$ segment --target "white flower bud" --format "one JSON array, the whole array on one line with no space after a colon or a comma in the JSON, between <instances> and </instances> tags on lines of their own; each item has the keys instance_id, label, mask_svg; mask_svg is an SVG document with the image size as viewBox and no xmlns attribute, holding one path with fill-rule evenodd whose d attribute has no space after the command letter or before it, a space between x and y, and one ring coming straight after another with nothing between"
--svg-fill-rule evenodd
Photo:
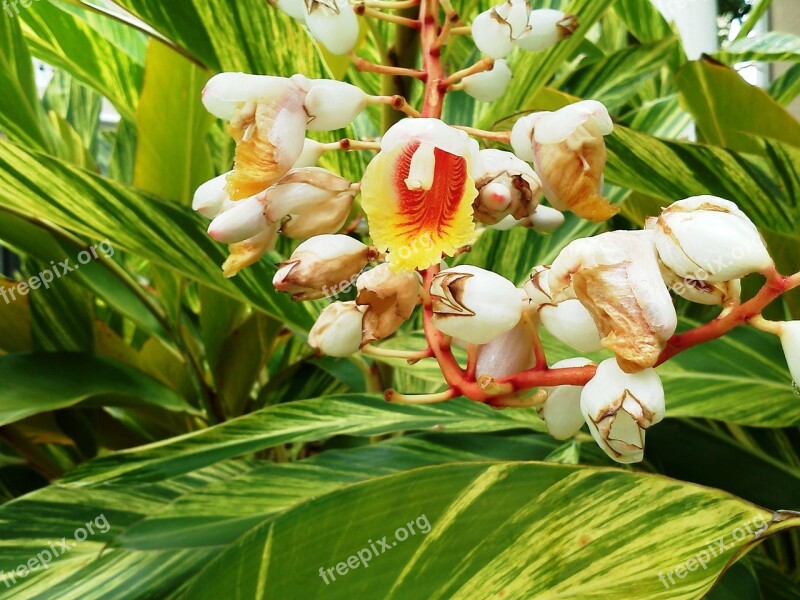
<instances>
[{"instance_id":1,"label":"white flower bud","mask_svg":"<svg viewBox=\"0 0 800 600\"><path fill-rule=\"evenodd\" d=\"M751 273L762 271L772 266L773 262L756 227L744 213L732 202L711 195L688 198L674 203L662 211L654 227L656 244L661 261L680 277L713 283L739 279Z\"/></svg>"},{"instance_id":2,"label":"white flower bud","mask_svg":"<svg viewBox=\"0 0 800 600\"><path fill-rule=\"evenodd\" d=\"M800 320L781 323L781 328L780 337L782 345L790 371L792 377L796 384L800 386Z\"/></svg>"},{"instance_id":3,"label":"white flower bud","mask_svg":"<svg viewBox=\"0 0 800 600\"><path fill-rule=\"evenodd\" d=\"M409 319L420 299L420 283L418 275L414 272L405 271L397 272L392 271L388 263L384 263L358 276L356 283L358 294L355 302L364 308L364 316L362 346L374 340L382 339L392 334L405 322Z\"/></svg>"},{"instance_id":4,"label":"white flower bud","mask_svg":"<svg viewBox=\"0 0 800 600\"><path fill-rule=\"evenodd\" d=\"M535 125L542 115L549 114L548 112L536 112L520 118L516 121L512 128L510 136L510 143L514 152L519 158L533 164L535 158L533 148L533 134Z\"/></svg>"},{"instance_id":5,"label":"white flower bud","mask_svg":"<svg viewBox=\"0 0 800 600\"><path fill-rule=\"evenodd\" d=\"M296 87L289 78L231 72L224 72L213 76L207 83L202 93L202 102L210 113L218 118L229 121L233 119L240 105L250 103L256 103L279 99Z\"/></svg>"},{"instance_id":6,"label":"white flower bud","mask_svg":"<svg viewBox=\"0 0 800 600\"><path fill-rule=\"evenodd\" d=\"M513 42L525 51L541 51L546 50L555 45L560 41L572 35L578 27L577 17L573 15L568 15L560 11L552 9L540 9L531 11L528 23L530 29Z\"/></svg>"},{"instance_id":7,"label":"white flower bud","mask_svg":"<svg viewBox=\"0 0 800 600\"><path fill-rule=\"evenodd\" d=\"M348 180L338 176L323 168L315 167L306 167L289 171L281 180L266 191L263 195L266 209L265 213L270 222L277 222L289 215L304 215L312 211L327 211L327 203L341 195L347 195L352 199L354 195L351 184Z\"/></svg>"},{"instance_id":8,"label":"white flower bud","mask_svg":"<svg viewBox=\"0 0 800 600\"><path fill-rule=\"evenodd\" d=\"M533 214L537 207L541 191L541 184L538 177L529 165L511 153L493 149L479 151L473 175L479 195L473 202L474 215L477 220L488 225L494 225L509 215L516 219L523 219Z\"/></svg>"},{"instance_id":9,"label":"white flower bud","mask_svg":"<svg viewBox=\"0 0 800 600\"><path fill-rule=\"evenodd\" d=\"M662 277L669 288L677 295L691 302L707 305L721 305L732 300L738 300L741 296L741 280L737 279L732 281L715 283L680 277L671 270L661 263Z\"/></svg>"},{"instance_id":10,"label":"white flower bud","mask_svg":"<svg viewBox=\"0 0 800 600\"><path fill-rule=\"evenodd\" d=\"M350 124L366 107L368 98L367 94L358 87L344 82L327 79L319 79L311 80L301 75L294 75L291 80L307 93L304 102L304 108L309 117L307 129L311 131L329 131L343 128Z\"/></svg>"},{"instance_id":11,"label":"white flower bud","mask_svg":"<svg viewBox=\"0 0 800 600\"><path fill-rule=\"evenodd\" d=\"M309 333L308 342L310 346L329 356L338 357L346 357L358 351L360 346L362 333L362 310L351 300L350 302L335 302L327 306L320 315Z\"/></svg>"},{"instance_id":12,"label":"white flower bud","mask_svg":"<svg viewBox=\"0 0 800 600\"><path fill-rule=\"evenodd\" d=\"M663 419L665 414L665 400L663 387L655 369L649 368L635 374L626 373L620 369L615 359L607 359L600 364L596 374L583 390L580 403L581 409L594 439L609 457L620 463L640 462L643 458L645 430Z\"/></svg>"},{"instance_id":13,"label":"white flower bud","mask_svg":"<svg viewBox=\"0 0 800 600\"><path fill-rule=\"evenodd\" d=\"M512 282L493 272L469 265L463 265L442 271L433 280L430 291L433 307L433 324L440 331L449 336L461 339L470 344L485 344L497 338L514 327L519 322L522 312L522 301L519 292Z\"/></svg>"},{"instance_id":14,"label":"white flower bud","mask_svg":"<svg viewBox=\"0 0 800 600\"><path fill-rule=\"evenodd\" d=\"M603 346L600 333L590 312L576 299L569 299L555 302L550 291L548 279L549 275L549 267L538 266L533 269L530 279L524 284L523 289L530 302L530 308L537 311L542 324L551 335L563 343L580 352L589 353L601 350Z\"/></svg>"},{"instance_id":15,"label":"white flower bud","mask_svg":"<svg viewBox=\"0 0 800 600\"><path fill-rule=\"evenodd\" d=\"M559 340L577 351L584 353L596 352L603 348L601 336L589 311L576 299L569 299L554 305L543 305L539 312L542 324L549 333Z\"/></svg>"},{"instance_id":16,"label":"white flower bud","mask_svg":"<svg viewBox=\"0 0 800 600\"><path fill-rule=\"evenodd\" d=\"M474 42L482 53L494 59L503 59L513 50L513 41L527 30L530 8L526 0L510 0L479 14L473 21L471 31Z\"/></svg>"},{"instance_id":17,"label":"white flower bud","mask_svg":"<svg viewBox=\"0 0 800 600\"><path fill-rule=\"evenodd\" d=\"M358 40L359 32L358 20L348 0L306 0L306 24L313 37L323 45L330 52L335 55L349 54L355 47Z\"/></svg>"},{"instance_id":18,"label":"white flower bud","mask_svg":"<svg viewBox=\"0 0 800 600\"><path fill-rule=\"evenodd\" d=\"M304 5L304 0L268 0L268 3L272 6L280 10L289 16L301 23L305 23L305 19L306 13Z\"/></svg>"},{"instance_id":19,"label":"white flower bud","mask_svg":"<svg viewBox=\"0 0 800 600\"><path fill-rule=\"evenodd\" d=\"M487 376L497 379L511 375L533 367L535 363L535 359L533 351L533 341L529 329L524 323L520 322L513 328L499 337L479 347L476 368L476 377Z\"/></svg>"},{"instance_id":20,"label":"white flower bud","mask_svg":"<svg viewBox=\"0 0 800 600\"><path fill-rule=\"evenodd\" d=\"M529 218L530 226L539 233L548 234L552 233L562 226L565 222L565 218L563 214L555 209L540 204Z\"/></svg>"},{"instance_id":21,"label":"white flower bud","mask_svg":"<svg viewBox=\"0 0 800 600\"><path fill-rule=\"evenodd\" d=\"M505 92L512 79L512 73L505 60L499 59L494 62L493 68L491 70L473 74L466 77L462 80L464 91L471 96L476 99L483 102L491 102L501 97Z\"/></svg>"},{"instance_id":22,"label":"white flower bud","mask_svg":"<svg viewBox=\"0 0 800 600\"><path fill-rule=\"evenodd\" d=\"M302 300L317 299L326 296L329 290L350 279L362 270L375 255L373 250L359 241L346 235L319 235L300 244L287 261L281 263L273 279L273 285L279 291L292 294L294 300Z\"/></svg>"},{"instance_id":23,"label":"white flower bud","mask_svg":"<svg viewBox=\"0 0 800 600\"><path fill-rule=\"evenodd\" d=\"M677 326L677 317L672 300L662 278L655 250L654 235L651 231L614 231L593 237L575 240L562 250L554 262L548 276L550 291L555 301L577 297L592 316L603 337L603 346L613 351L623 369L633 372L654 366Z\"/></svg>"},{"instance_id":24,"label":"white flower bud","mask_svg":"<svg viewBox=\"0 0 800 600\"><path fill-rule=\"evenodd\" d=\"M312 237L325 234L332 234L338 232L344 225L350 212L354 198L352 194L342 194L325 202L323 211L310 208L301 214L290 214L288 220L283 223L281 231L284 236L298 240L306 240Z\"/></svg>"},{"instance_id":25,"label":"white flower bud","mask_svg":"<svg viewBox=\"0 0 800 600\"><path fill-rule=\"evenodd\" d=\"M200 185L193 196L192 209L209 219L213 219L225 210L232 207L234 203L230 199L225 189L226 185L226 179L229 173L224 173Z\"/></svg>"},{"instance_id":26,"label":"white flower bud","mask_svg":"<svg viewBox=\"0 0 800 600\"><path fill-rule=\"evenodd\" d=\"M209 236L216 241L230 244L243 241L259 234L268 227L269 222L264 214L263 196L259 195L234 202L232 207L220 214L211 221L208 230Z\"/></svg>"},{"instance_id":27,"label":"white flower bud","mask_svg":"<svg viewBox=\"0 0 800 600\"><path fill-rule=\"evenodd\" d=\"M321 156L324 152L323 144L312 139L306 138L304 141L302 152L300 156L294 164L293 168L313 167L317 165Z\"/></svg>"},{"instance_id":28,"label":"white flower bud","mask_svg":"<svg viewBox=\"0 0 800 600\"><path fill-rule=\"evenodd\" d=\"M561 386L544 388L548 393L546 402L537 408L537 412L544 421L551 436L558 440L565 440L572 437L579 432L584 423L584 418L580 407L580 403L583 386L576 386L565 385ZM594 364L591 360L580 357L560 361L551 366L551 369L584 367Z\"/></svg>"}]
</instances>

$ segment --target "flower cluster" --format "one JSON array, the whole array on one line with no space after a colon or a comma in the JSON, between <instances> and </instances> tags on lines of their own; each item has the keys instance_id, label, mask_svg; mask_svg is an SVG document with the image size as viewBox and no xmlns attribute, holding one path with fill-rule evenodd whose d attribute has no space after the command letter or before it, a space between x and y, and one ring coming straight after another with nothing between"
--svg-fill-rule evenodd
<instances>
[{"instance_id":1,"label":"flower cluster","mask_svg":"<svg viewBox=\"0 0 800 600\"><path fill-rule=\"evenodd\" d=\"M770 323L758 314L769 301L800 282L779 276L757 228L734 203L708 195L676 201L635 231L612 231L569 242L550 265L536 265L521 286L496 273L459 262L486 229L530 228L547 235L563 224L565 211L598 223L612 218L619 210L603 194L606 144L614 126L606 108L596 100L579 101L552 112L534 112L518 119L510 132L495 133L448 125L438 117L445 92L455 86L488 101L500 95L511 77L503 58L515 47L541 51L574 31L576 19L554 10L533 10L525 0L510 0L477 16L470 30L480 50L494 59L490 70L467 69L457 85L449 78L427 82L424 119L401 98L370 96L354 86L337 81L222 73L208 82L202 101L212 114L227 121L237 147L233 169L198 188L192 206L210 220L209 236L230 246L223 274L231 276L272 249L279 234L302 242L277 269L271 284L297 301L312 301L355 283L355 298L326 305L309 334L308 343L324 354L343 358L357 352L412 360L436 358L449 388L443 393L414 397L387 391L388 400L410 402L440 402L460 395L498 407L535 406L551 434L560 440L575 435L585 423L600 447L617 462L642 461L646 429L664 419L666 396L655 368L673 354L746 322L780 336L794 377L800 379L800 322ZM357 37L357 19L349 3L336 0L278 1L276 6L306 23L312 34L333 52L351 52ZM376 142L319 143L305 138L306 132L343 129L370 104L390 104L412 116L396 123ZM358 184L315 166L323 151L359 148L375 152ZM672 293L690 302L721 306L721 317L698 332L676 335L678 321ZM376 345L408 323L420 305L428 348L400 352ZM579 356L548 366L540 336L542 329L581 356L605 350L613 355L598 362ZM768 278L765 295L743 305L741 279L756 272ZM367 220L360 237L339 232L353 209ZM439 60L438 44L447 30L423 37L431 60ZM480 147L480 138L506 143L513 151ZM467 348L466 369L455 360L451 345ZM423 1L418 27L430 24Z\"/></svg>"}]
</instances>

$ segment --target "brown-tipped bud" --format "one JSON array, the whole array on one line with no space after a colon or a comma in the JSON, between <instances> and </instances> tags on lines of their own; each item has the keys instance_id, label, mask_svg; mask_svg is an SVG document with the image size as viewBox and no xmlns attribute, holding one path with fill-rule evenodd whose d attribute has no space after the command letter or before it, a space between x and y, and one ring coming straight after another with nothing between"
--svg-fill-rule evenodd
<instances>
[{"instance_id":1,"label":"brown-tipped bud","mask_svg":"<svg viewBox=\"0 0 800 600\"><path fill-rule=\"evenodd\" d=\"M293 300L303 300L318 299L329 295L329 290L344 281L348 281L363 269L370 260L376 257L375 250L352 238L345 235L318 235L300 244L288 261L281 263L273 279L273 284L278 291L292 294Z\"/></svg>"},{"instance_id":2,"label":"brown-tipped bud","mask_svg":"<svg viewBox=\"0 0 800 600\"><path fill-rule=\"evenodd\" d=\"M393 272L387 262L360 275L356 283L358 291L356 303L365 308L363 324L362 346L372 341L385 338L395 332L411 315L420 298L420 283L416 273L405 271Z\"/></svg>"},{"instance_id":3,"label":"brown-tipped bud","mask_svg":"<svg viewBox=\"0 0 800 600\"><path fill-rule=\"evenodd\" d=\"M281 231L283 235L289 238L302 241L318 235L331 234L340 231L346 222L351 210L354 198L354 194L342 194L325 202L323 210L310 210L304 214L290 215L288 220L283 223Z\"/></svg>"},{"instance_id":4,"label":"brown-tipped bud","mask_svg":"<svg viewBox=\"0 0 800 600\"><path fill-rule=\"evenodd\" d=\"M270 188L264 193L265 215L270 222L278 222L290 215L297 216L327 211L328 203L337 199L342 195L349 197L351 201L354 196L351 182L325 169L317 167L305 167L290 170L278 183Z\"/></svg>"}]
</instances>

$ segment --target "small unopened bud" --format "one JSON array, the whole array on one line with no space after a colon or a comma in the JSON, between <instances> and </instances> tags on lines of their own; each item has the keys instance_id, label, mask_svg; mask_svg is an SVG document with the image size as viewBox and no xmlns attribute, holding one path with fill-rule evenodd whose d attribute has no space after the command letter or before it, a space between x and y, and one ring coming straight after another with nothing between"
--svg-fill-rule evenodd
<instances>
[{"instance_id":1,"label":"small unopened bud","mask_svg":"<svg viewBox=\"0 0 800 600\"><path fill-rule=\"evenodd\" d=\"M679 276L684 278L715 283L739 279L751 273L763 271L772 266L773 262L756 227L744 213L732 202L716 197L707 195L689 198L674 203L662 211L654 226L656 245L661 261Z\"/></svg>"},{"instance_id":2,"label":"small unopened bud","mask_svg":"<svg viewBox=\"0 0 800 600\"><path fill-rule=\"evenodd\" d=\"M512 73L506 62L502 58L495 61L491 70L473 74L466 77L462 80L463 88L466 93L478 100L484 102L491 102L503 96L511 81L512 77Z\"/></svg>"},{"instance_id":3,"label":"small unopened bud","mask_svg":"<svg viewBox=\"0 0 800 600\"><path fill-rule=\"evenodd\" d=\"M537 207L541 191L541 184L538 177L530 166L511 153L492 149L479 151L477 164L474 170L475 185L478 191L478 196L473 203L474 215L477 220L488 225L497 224L510 214L515 219L523 219L533 214Z\"/></svg>"},{"instance_id":4,"label":"small unopened bud","mask_svg":"<svg viewBox=\"0 0 800 600\"><path fill-rule=\"evenodd\" d=\"M573 437L583 427L584 419L580 406L581 395L584 388L580 386L563 385L563 386L543 388L548 392L546 403L537 407L537 412L544 421L549 432L556 440L563 440ZM591 360L580 357L560 361L552 365L551 369L584 367L594 364Z\"/></svg>"},{"instance_id":5,"label":"small unopened bud","mask_svg":"<svg viewBox=\"0 0 800 600\"><path fill-rule=\"evenodd\" d=\"M800 386L800 321L782 322L780 336L781 342L792 377L796 384Z\"/></svg>"},{"instance_id":6,"label":"small unopened bud","mask_svg":"<svg viewBox=\"0 0 800 600\"><path fill-rule=\"evenodd\" d=\"M233 203L225 190L226 186L226 179L229 173L224 173L200 185L195 192L192 204L192 209L208 219L213 219L226 209L232 207Z\"/></svg>"},{"instance_id":7,"label":"small unopened bud","mask_svg":"<svg viewBox=\"0 0 800 600\"><path fill-rule=\"evenodd\" d=\"M293 166L293 168L313 167L317 165L323 153L325 152L324 145L310 138L306 138L303 147L301 155L296 161Z\"/></svg>"},{"instance_id":8,"label":"small unopened bud","mask_svg":"<svg viewBox=\"0 0 800 600\"><path fill-rule=\"evenodd\" d=\"M603 348L601 336L590 312L576 299L568 299L555 302L551 294L548 280L549 274L549 267L538 266L534 268L528 281L524 284L523 289L529 300L531 310L537 311L542 324L551 335L560 341L580 352L589 353L598 351Z\"/></svg>"},{"instance_id":9,"label":"small unopened bud","mask_svg":"<svg viewBox=\"0 0 800 600\"><path fill-rule=\"evenodd\" d=\"M309 117L307 129L313 131L329 131L343 128L350 124L366 107L368 98L367 94L358 87L344 82L326 79L317 79L311 80L301 75L295 75L291 79L301 89L307 93L304 100L304 108Z\"/></svg>"},{"instance_id":10,"label":"small unopened bud","mask_svg":"<svg viewBox=\"0 0 800 600\"><path fill-rule=\"evenodd\" d=\"M578 27L578 21L576 16L566 14L560 11L552 9L540 9L531 11L528 23L529 30L514 41L515 45L527 51L541 51L549 49L560 41L572 35Z\"/></svg>"},{"instance_id":11,"label":"small unopened bud","mask_svg":"<svg viewBox=\"0 0 800 600\"><path fill-rule=\"evenodd\" d=\"M364 268L370 259L375 257L374 250L355 239L344 235L319 235L300 244L287 261L281 263L273 279L273 284L277 290L291 294L294 300L302 300L317 299L326 296L326 291L337 286L340 282L349 280Z\"/></svg>"},{"instance_id":12,"label":"small unopened bud","mask_svg":"<svg viewBox=\"0 0 800 600\"><path fill-rule=\"evenodd\" d=\"M471 31L474 42L482 53L494 59L503 59L513 50L513 41L526 30L530 8L525 0L510 0L481 13L473 20Z\"/></svg>"},{"instance_id":13,"label":"small unopened bud","mask_svg":"<svg viewBox=\"0 0 800 600\"><path fill-rule=\"evenodd\" d=\"M533 341L529 329L524 323L520 322L514 328L479 348L476 369L476 376L478 380L482 376L489 376L495 379L503 378L533 367L535 362L533 351Z\"/></svg>"},{"instance_id":14,"label":"small unopened bud","mask_svg":"<svg viewBox=\"0 0 800 600\"><path fill-rule=\"evenodd\" d=\"M264 206L263 195L259 195L234 202L232 206L213 219L209 226L208 235L216 241L230 244L240 242L257 235L266 229L269 223L264 214Z\"/></svg>"},{"instance_id":15,"label":"small unopened bud","mask_svg":"<svg viewBox=\"0 0 800 600\"><path fill-rule=\"evenodd\" d=\"M338 357L346 357L358 351L360 346L362 333L362 310L352 301L347 302L335 302L327 306L320 315L309 333L308 342L310 346L329 356Z\"/></svg>"},{"instance_id":16,"label":"small unopened bud","mask_svg":"<svg viewBox=\"0 0 800 600\"><path fill-rule=\"evenodd\" d=\"M417 273L407 271L395 272L391 270L388 263L384 263L358 276L356 283L358 294L355 302L364 308L364 315L362 345L387 337L396 331L405 322L409 319L420 298L420 283Z\"/></svg>"},{"instance_id":17,"label":"small unopened bud","mask_svg":"<svg viewBox=\"0 0 800 600\"><path fill-rule=\"evenodd\" d=\"M664 392L660 379L654 369L650 368L634 374L624 373L613 358L600 363L595 376L582 390L580 407L593 438L609 457L620 463L640 462L643 458L646 429L662 420L665 413L665 401Z\"/></svg>"},{"instance_id":18,"label":"small unopened bud","mask_svg":"<svg viewBox=\"0 0 800 600\"><path fill-rule=\"evenodd\" d=\"M300 214L290 214L288 220L283 223L280 233L289 238L302 241L319 235L336 233L341 230L348 218L353 202L353 195L342 194L325 202L323 210L308 209Z\"/></svg>"},{"instance_id":19,"label":"small unopened bud","mask_svg":"<svg viewBox=\"0 0 800 600\"><path fill-rule=\"evenodd\" d=\"M512 282L493 272L469 265L464 265L444 270L434 278L430 290L433 307L433 324L440 331L449 336L461 339L470 344L485 344L499 337L519 323L522 312L522 302L520 294Z\"/></svg>"},{"instance_id":20,"label":"small unopened bud","mask_svg":"<svg viewBox=\"0 0 800 600\"><path fill-rule=\"evenodd\" d=\"M305 0L306 13L305 22L312 36L324 46L331 53L337 55L347 54L353 50L358 40L359 30L358 20L348 0Z\"/></svg>"},{"instance_id":21,"label":"small unopened bud","mask_svg":"<svg viewBox=\"0 0 800 600\"><path fill-rule=\"evenodd\" d=\"M266 208L265 213L267 218L272 222L277 222L289 215L303 215L313 211L323 212L327 210L327 203L341 195L346 195L352 199L354 195L351 183L347 180L319 167L308 167L291 170L276 184L267 190L264 194Z\"/></svg>"},{"instance_id":22,"label":"small unopened bud","mask_svg":"<svg viewBox=\"0 0 800 600\"><path fill-rule=\"evenodd\" d=\"M564 214L555 209L540 204L532 215L528 219L531 228L540 233L547 234L553 233L564 224L565 220Z\"/></svg>"}]
</instances>

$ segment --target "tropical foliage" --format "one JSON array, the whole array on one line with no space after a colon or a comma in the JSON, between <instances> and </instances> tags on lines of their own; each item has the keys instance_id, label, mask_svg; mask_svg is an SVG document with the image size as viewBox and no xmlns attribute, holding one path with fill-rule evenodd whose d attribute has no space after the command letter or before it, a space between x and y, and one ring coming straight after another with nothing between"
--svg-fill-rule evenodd
<instances>
[{"instance_id":1,"label":"tropical foliage","mask_svg":"<svg viewBox=\"0 0 800 600\"><path fill-rule=\"evenodd\" d=\"M320 358L305 341L325 301L297 303L271 286L276 267L295 247L289 239L232 279L222 277L225 247L206 236L207 223L190 208L197 186L230 168L235 149L223 123L204 111L200 93L209 78L222 71L339 78L376 95L400 93L419 106L423 86L353 69L348 58L329 54L301 25L262 0L118 0L117 4L42 0L0 17L0 243L22 258L20 268L0 281L0 495L0 598L220 598L382 597L391 598L799 598L800 403L778 339L745 328L681 354L659 368L668 399L666 420L649 433L644 463L618 468L585 432L563 443L550 438L534 409L497 409L461 398L425 407L384 403L384 388L425 395L445 389L436 363L383 357ZM522 284L534 264L549 264L569 241L603 231L637 228L673 200L706 193L733 200L756 223L782 273L800 269L800 126L785 108L800 92L800 69L793 67L766 91L747 84L733 67L742 62L800 61L800 38L778 32L731 42L715 56L688 62L674 28L645 0L533 0L536 7L557 7L580 18L574 34L545 52L513 52L507 59L515 78L501 99L481 104L460 90L448 95L443 117L451 123L505 131L521 113L559 108L581 97L607 105L616 125L607 142L606 191L621 213L602 225L570 216L550 237L520 227L509 232L486 230L463 260ZM398 25L362 19L358 55L375 63L390 55L402 66L417 68L417 51ZM400 116L390 106L370 106L347 130L317 135L320 142L376 138ZM328 151L320 164L352 181L361 181L369 154ZM465 36L444 48L443 61L454 71L470 66L481 56ZM795 290L770 305L766 318L800 319L800 294ZM714 307L678 302L682 330L717 316ZM422 347L421 323L413 319L384 347ZM37 92L32 57L56 68L42 96ZM485 0L452 2L466 24L491 4ZM552 360L570 358L570 349L547 336L544 347ZM5 302L20 282L39 276L43 286ZM367 547L373 558L344 570L335 567ZM744 296L752 296L761 284L757 275L744 280ZM120 115L117 123L101 117L106 102ZM385 536L396 545L371 547ZM58 552L61 537L76 542ZM55 555L43 569L42 551ZM693 123L698 142L686 139ZM416 522L416 533L397 534Z\"/></svg>"}]
</instances>

